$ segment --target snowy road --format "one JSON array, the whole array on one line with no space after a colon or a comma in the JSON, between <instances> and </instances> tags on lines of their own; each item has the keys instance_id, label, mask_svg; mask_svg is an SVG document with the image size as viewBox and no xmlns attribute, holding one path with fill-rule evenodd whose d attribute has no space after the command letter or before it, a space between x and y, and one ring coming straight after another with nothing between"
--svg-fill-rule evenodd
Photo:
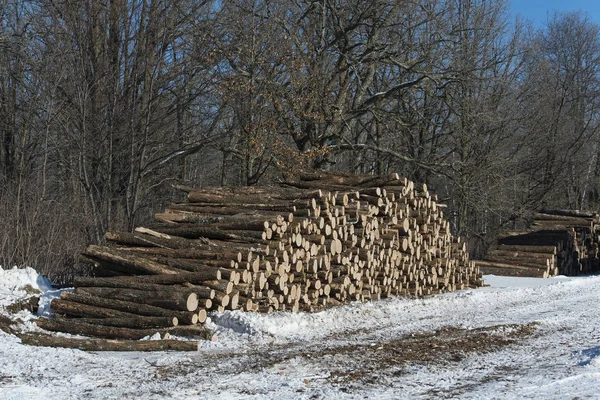
<instances>
[{"instance_id":1,"label":"snowy road","mask_svg":"<svg viewBox=\"0 0 600 400\"><path fill-rule=\"evenodd\" d=\"M17 338L0 332L0 399L109 399L138 398L151 399L278 398L350 398L429 399L448 398L483 399L541 399L600 398L600 317L598 313L600 277L556 278L551 279L505 278L487 276L486 281L490 287L416 300L396 299L364 304L353 304L315 314L259 314L230 312L212 317L219 339L216 343L206 342L200 352L192 353L87 353L76 350L26 347ZM0 276L0 306L20 294L8 271ZM33 318L23 313L21 318Z\"/></svg>"}]
</instances>

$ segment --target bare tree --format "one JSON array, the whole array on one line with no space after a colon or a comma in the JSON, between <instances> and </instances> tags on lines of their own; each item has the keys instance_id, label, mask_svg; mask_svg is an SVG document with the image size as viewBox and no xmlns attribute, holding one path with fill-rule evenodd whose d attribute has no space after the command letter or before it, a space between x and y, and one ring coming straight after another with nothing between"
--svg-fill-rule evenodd
<instances>
[{"instance_id":1,"label":"bare tree","mask_svg":"<svg viewBox=\"0 0 600 400\"><path fill-rule=\"evenodd\" d=\"M380 174L399 172L418 182L425 182L446 201L456 233L485 242L487 234L516 223L530 211L545 205L580 208L594 206L600 202L599 73L599 27L581 13L554 14L545 29L527 32L521 22L511 23L505 0L234 0L230 1L148 0L69 1L65 0L0 1L0 216L8 227L0 235L0 264L40 263L66 277L78 249L90 242L101 242L106 229L133 228L175 196L169 183L176 180L190 184L250 185L267 182L298 168L323 168Z\"/></svg>"},{"instance_id":2,"label":"bare tree","mask_svg":"<svg viewBox=\"0 0 600 400\"><path fill-rule=\"evenodd\" d=\"M597 162L599 119L598 121L600 57L600 28L581 13L555 13L551 18L546 29L537 33L528 61L527 85L530 94L526 106L527 117L526 130L528 137L529 159L525 163L530 183L531 197L538 205L542 203L553 206L578 208L587 206L590 191L597 192L594 174Z\"/></svg>"}]
</instances>

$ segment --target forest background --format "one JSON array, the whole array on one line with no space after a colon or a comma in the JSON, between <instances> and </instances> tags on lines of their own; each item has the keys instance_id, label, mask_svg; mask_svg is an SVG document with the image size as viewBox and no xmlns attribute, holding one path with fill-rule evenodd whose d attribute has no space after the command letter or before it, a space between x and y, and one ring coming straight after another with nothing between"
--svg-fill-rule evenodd
<instances>
[{"instance_id":1,"label":"forest background","mask_svg":"<svg viewBox=\"0 0 600 400\"><path fill-rule=\"evenodd\" d=\"M512 16L504 0L80 0L0 0L0 266L31 265L57 282L67 282L78 270L77 256L89 243L102 243L104 231L144 225L170 202L182 198L172 184L237 186L268 184L299 169L320 168L348 172L382 174L394 172L425 184L448 205L446 214L454 233L468 239L473 256L480 255L498 232L516 229L526 223L531 211L543 208L600 209L600 27L583 12L552 12L541 27Z\"/></svg>"}]
</instances>

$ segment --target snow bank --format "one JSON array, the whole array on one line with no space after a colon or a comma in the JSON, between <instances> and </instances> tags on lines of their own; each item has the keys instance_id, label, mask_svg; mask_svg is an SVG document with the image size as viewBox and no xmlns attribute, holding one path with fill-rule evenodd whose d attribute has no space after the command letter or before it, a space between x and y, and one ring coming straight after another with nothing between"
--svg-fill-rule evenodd
<instances>
[{"instance_id":1,"label":"snow bank","mask_svg":"<svg viewBox=\"0 0 600 400\"><path fill-rule=\"evenodd\" d=\"M55 289L47 278L41 275L31 267L20 268L14 267L10 269L3 269L0 265L0 310L4 306L8 306L34 295L39 295L39 306L37 315L42 316L50 316L50 303L53 298L60 297L60 293L66 289ZM17 315L23 319L30 319L32 316L24 312Z\"/></svg>"},{"instance_id":2,"label":"snow bank","mask_svg":"<svg viewBox=\"0 0 600 400\"><path fill-rule=\"evenodd\" d=\"M11 269L3 269L0 265L0 306L4 306L9 305L21 299L26 298L35 293L42 293L53 290L51 282L47 279L37 273L34 269L29 267L23 268L14 267Z\"/></svg>"},{"instance_id":3,"label":"snow bank","mask_svg":"<svg viewBox=\"0 0 600 400\"><path fill-rule=\"evenodd\" d=\"M20 291L24 291L24 288L28 286L41 292L47 291L52 289L52 283L46 278L40 275L31 267L20 268L14 267L11 269L4 269L0 265L0 293L6 294L7 293L14 293Z\"/></svg>"}]
</instances>

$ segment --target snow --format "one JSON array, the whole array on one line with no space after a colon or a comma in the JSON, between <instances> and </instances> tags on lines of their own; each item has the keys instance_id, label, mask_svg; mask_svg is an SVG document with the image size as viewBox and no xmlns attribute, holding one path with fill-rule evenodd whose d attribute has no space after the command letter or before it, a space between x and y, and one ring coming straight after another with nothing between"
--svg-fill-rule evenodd
<instances>
[{"instance_id":1,"label":"snow","mask_svg":"<svg viewBox=\"0 0 600 400\"><path fill-rule=\"evenodd\" d=\"M26 288L28 285L31 289L43 292L53 289L52 288L51 282L37 273L33 268L27 267L23 269L14 268L5 270L0 267L0 305L6 305L11 303L13 299L19 299L27 296Z\"/></svg>"},{"instance_id":2,"label":"snow","mask_svg":"<svg viewBox=\"0 0 600 400\"><path fill-rule=\"evenodd\" d=\"M199 352L111 353L94 353L68 349L36 348L22 345L17 337L0 331L0 398L5 400L84 398L112 399L133 398L156 399L190 399L337 398L425 399L436 398L492 399L537 399L600 398L600 317L598 313L600 277L510 278L490 275L484 277L487 287L418 299L391 299L365 304L355 303L317 313L286 313L260 314L235 311L213 314L208 324L218 335L218 342L203 342ZM450 333L454 329L466 338L483 329L492 335L510 335L527 324L534 327L531 333L488 351L454 352L452 339L439 334L431 340L450 340L447 353L442 346L431 353L440 355L438 361L400 360L409 352L394 346L437 331ZM2 307L27 296L27 284L49 296L58 294L46 280L30 269L0 269L0 315L9 315ZM20 312L17 317L26 321L37 317Z\"/></svg>"}]
</instances>

